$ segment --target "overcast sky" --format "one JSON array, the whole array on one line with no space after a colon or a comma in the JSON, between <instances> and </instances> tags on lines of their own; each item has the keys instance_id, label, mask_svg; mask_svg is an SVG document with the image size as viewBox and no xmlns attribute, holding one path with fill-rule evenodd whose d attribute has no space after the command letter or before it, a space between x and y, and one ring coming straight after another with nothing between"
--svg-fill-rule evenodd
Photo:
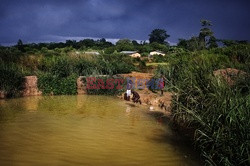
<instances>
[{"instance_id":1,"label":"overcast sky","mask_svg":"<svg viewBox=\"0 0 250 166\"><path fill-rule=\"evenodd\" d=\"M0 0L0 44L3 45L12 43L16 43L18 39L22 39L24 43L31 42L58 41L62 41L68 39L81 39L85 37L103 38L116 39L125 38L141 40L148 40L148 36L151 31L156 28L165 29L170 36L169 41L173 43L177 42L179 38L190 38L191 36L198 35L200 27L200 19L204 18L212 21L213 25L212 30L214 31L217 38L244 40L250 40L250 17L250 0Z\"/></svg>"}]
</instances>

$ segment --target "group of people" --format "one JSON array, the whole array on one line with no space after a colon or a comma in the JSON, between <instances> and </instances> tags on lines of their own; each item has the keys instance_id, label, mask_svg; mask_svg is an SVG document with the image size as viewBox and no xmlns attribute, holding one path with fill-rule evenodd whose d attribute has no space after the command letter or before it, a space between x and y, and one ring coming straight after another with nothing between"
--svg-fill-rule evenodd
<instances>
[{"instance_id":1,"label":"group of people","mask_svg":"<svg viewBox=\"0 0 250 166\"><path fill-rule=\"evenodd\" d=\"M141 104L140 96L136 91L131 88L133 88L133 84L132 80L129 80L128 84L127 85L127 90L125 94L124 95L124 100L130 101L130 96L132 96L132 101L135 103L139 103ZM165 86L166 79L162 73L161 76L158 86L161 91L161 95L163 95L163 90Z\"/></svg>"}]
</instances>

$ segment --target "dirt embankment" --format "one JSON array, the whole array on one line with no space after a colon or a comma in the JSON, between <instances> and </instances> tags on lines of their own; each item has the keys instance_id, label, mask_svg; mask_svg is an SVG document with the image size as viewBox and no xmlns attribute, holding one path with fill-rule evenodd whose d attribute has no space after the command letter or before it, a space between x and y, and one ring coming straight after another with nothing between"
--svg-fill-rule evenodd
<instances>
[{"instance_id":1,"label":"dirt embankment","mask_svg":"<svg viewBox=\"0 0 250 166\"><path fill-rule=\"evenodd\" d=\"M42 95L42 92L38 89L37 82L38 84L38 80L37 76L25 76L24 79L23 88L20 92L20 95L23 96L38 96ZM8 95L7 92L3 91L0 91L0 99L5 99L7 96Z\"/></svg>"},{"instance_id":2,"label":"dirt embankment","mask_svg":"<svg viewBox=\"0 0 250 166\"><path fill-rule=\"evenodd\" d=\"M42 94L42 93L38 88L37 84L38 80L37 76L28 76L24 77L25 81L24 80L24 85L22 93L22 96L38 96Z\"/></svg>"},{"instance_id":3,"label":"dirt embankment","mask_svg":"<svg viewBox=\"0 0 250 166\"><path fill-rule=\"evenodd\" d=\"M219 77L220 77L225 80L227 84L231 86L235 84L235 81L238 79L236 78L243 77L247 76L247 73L243 71L237 69L231 68L227 68L225 69L220 69L213 72L214 76Z\"/></svg>"}]
</instances>

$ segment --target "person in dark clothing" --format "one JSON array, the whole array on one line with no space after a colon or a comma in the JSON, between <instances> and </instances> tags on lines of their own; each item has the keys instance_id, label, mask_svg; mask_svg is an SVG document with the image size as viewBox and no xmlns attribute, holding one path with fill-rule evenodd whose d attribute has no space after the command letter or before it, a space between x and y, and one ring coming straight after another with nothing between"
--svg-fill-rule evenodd
<instances>
[{"instance_id":1,"label":"person in dark clothing","mask_svg":"<svg viewBox=\"0 0 250 166\"><path fill-rule=\"evenodd\" d=\"M166 79L163 74L161 74L160 81L159 82L159 86L158 84L160 91L161 89L161 97L163 95L163 91L165 86L166 80Z\"/></svg>"},{"instance_id":2,"label":"person in dark clothing","mask_svg":"<svg viewBox=\"0 0 250 166\"><path fill-rule=\"evenodd\" d=\"M134 103L138 103L139 102L141 104L140 96L136 91L132 90L131 92L133 96L132 99L132 100Z\"/></svg>"},{"instance_id":3,"label":"person in dark clothing","mask_svg":"<svg viewBox=\"0 0 250 166\"><path fill-rule=\"evenodd\" d=\"M124 93L124 100L129 101L130 101L130 96L127 95L127 93Z\"/></svg>"}]
</instances>

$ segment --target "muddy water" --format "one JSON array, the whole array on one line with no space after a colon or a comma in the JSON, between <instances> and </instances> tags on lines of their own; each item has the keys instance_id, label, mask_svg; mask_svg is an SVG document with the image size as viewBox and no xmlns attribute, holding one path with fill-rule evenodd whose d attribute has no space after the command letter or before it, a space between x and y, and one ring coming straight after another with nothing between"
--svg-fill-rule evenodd
<instances>
[{"instance_id":1,"label":"muddy water","mask_svg":"<svg viewBox=\"0 0 250 166\"><path fill-rule=\"evenodd\" d=\"M169 128L158 121L144 110L148 108L135 106L113 97L99 96L57 96L53 97L30 97L7 100L0 100L0 165L94 165L105 165L109 166L116 165L151 165L155 166L160 165L172 165L189 166L200 165L196 156L193 155L190 148L185 146L184 141L173 133Z\"/></svg>"}]
</instances>

